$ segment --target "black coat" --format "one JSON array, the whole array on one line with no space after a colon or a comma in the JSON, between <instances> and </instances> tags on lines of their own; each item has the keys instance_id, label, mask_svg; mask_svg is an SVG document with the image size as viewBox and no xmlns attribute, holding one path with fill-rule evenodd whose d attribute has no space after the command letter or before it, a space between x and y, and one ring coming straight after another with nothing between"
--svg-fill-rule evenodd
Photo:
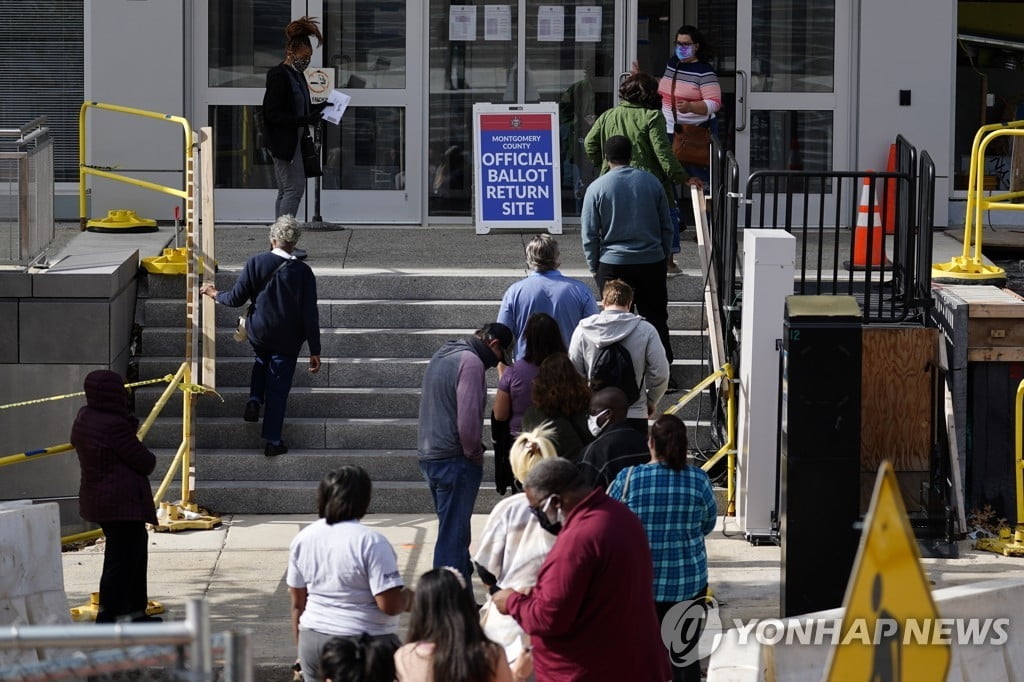
<instances>
[{"instance_id":1,"label":"black coat","mask_svg":"<svg viewBox=\"0 0 1024 682\"><path fill-rule=\"evenodd\" d=\"M311 104L309 90L304 77L287 64L281 63L268 70L263 106L264 131L266 143L273 157L288 161L293 159L299 139L299 127L311 123L316 119L312 114L314 110ZM305 98L305 111L297 110L293 84L297 80Z\"/></svg>"},{"instance_id":2,"label":"black coat","mask_svg":"<svg viewBox=\"0 0 1024 682\"><path fill-rule=\"evenodd\" d=\"M70 441L77 451L81 470L79 497L80 513L84 519L94 522L119 521L141 521L156 524L156 518L152 492L148 477L155 468L155 456L136 437L138 421L129 414L127 406L128 394L118 373L107 370L95 370L85 378L87 405L79 410L73 426Z\"/></svg>"}]
</instances>

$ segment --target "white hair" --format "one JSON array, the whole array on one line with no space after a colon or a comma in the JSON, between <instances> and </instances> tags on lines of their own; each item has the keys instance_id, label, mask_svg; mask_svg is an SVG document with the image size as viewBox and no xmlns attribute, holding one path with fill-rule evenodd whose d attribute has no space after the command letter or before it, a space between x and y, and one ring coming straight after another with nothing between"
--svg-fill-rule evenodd
<instances>
[{"instance_id":1,"label":"white hair","mask_svg":"<svg viewBox=\"0 0 1024 682\"><path fill-rule=\"evenodd\" d=\"M279 217L270 227L270 231L269 235L271 240L281 243L296 244L301 234L301 229L297 220L291 215L286 214Z\"/></svg>"}]
</instances>

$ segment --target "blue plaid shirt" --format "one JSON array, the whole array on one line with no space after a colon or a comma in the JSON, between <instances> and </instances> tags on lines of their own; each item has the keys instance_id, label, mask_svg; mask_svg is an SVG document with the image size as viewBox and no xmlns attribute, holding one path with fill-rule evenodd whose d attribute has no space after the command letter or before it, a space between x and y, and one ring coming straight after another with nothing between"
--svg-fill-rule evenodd
<instances>
[{"instance_id":1,"label":"blue plaid shirt","mask_svg":"<svg viewBox=\"0 0 1024 682\"><path fill-rule=\"evenodd\" d=\"M691 466L681 471L673 470L660 463L649 463L621 470L608 490L609 497L623 502L639 517L647 534L652 553L654 569L654 594L656 602L676 602L693 598L707 583L707 559L704 537L714 529L717 512L716 503L709 478L702 469ZM633 469L627 488L626 478Z\"/></svg>"}]
</instances>

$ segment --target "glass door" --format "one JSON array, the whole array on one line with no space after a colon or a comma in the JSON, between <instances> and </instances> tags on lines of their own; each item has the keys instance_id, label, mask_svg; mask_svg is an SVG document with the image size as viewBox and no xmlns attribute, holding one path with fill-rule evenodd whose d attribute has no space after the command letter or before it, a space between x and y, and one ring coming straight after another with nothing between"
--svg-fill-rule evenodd
<instances>
[{"instance_id":1,"label":"glass door","mask_svg":"<svg viewBox=\"0 0 1024 682\"><path fill-rule=\"evenodd\" d=\"M318 17L326 42L312 53L312 66L335 68L335 86L353 98L339 126L323 123L321 216L328 222L420 222L422 218L421 122L422 76L417 56L421 53L422 2L415 0L235 0L231 3L210 2L206 13L197 15L197 68L201 75L196 99L208 105L195 116L200 125L213 125L216 150L215 177L217 221L266 223L272 221L276 192L272 161L263 144L260 121L267 70L284 59L284 27L293 19L306 15ZM313 218L314 183L309 181L299 217Z\"/></svg>"},{"instance_id":2,"label":"glass door","mask_svg":"<svg viewBox=\"0 0 1024 682\"><path fill-rule=\"evenodd\" d=\"M847 170L850 164L852 139L849 134L850 106L851 4L827 0L737 0L735 111L732 116L736 157L740 167L741 184L751 172L759 170L797 170L816 171ZM823 191L826 215L834 215L834 183L806 187L808 197ZM811 202L812 215L819 208Z\"/></svg>"}]
</instances>

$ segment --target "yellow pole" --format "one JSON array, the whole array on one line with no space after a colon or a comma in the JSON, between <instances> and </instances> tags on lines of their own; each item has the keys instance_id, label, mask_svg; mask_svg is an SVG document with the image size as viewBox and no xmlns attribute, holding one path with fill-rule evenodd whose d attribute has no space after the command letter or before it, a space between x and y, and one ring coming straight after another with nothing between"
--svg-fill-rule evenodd
<instances>
[{"instance_id":1,"label":"yellow pole","mask_svg":"<svg viewBox=\"0 0 1024 682\"><path fill-rule=\"evenodd\" d=\"M101 537L103 535L103 531L99 529L61 537L61 545L75 543L76 542L89 540Z\"/></svg>"},{"instance_id":2,"label":"yellow pole","mask_svg":"<svg viewBox=\"0 0 1024 682\"><path fill-rule=\"evenodd\" d=\"M157 491L154 495L154 503L158 506L163 499L181 460L186 444L182 441L159 487Z\"/></svg>"},{"instance_id":3,"label":"yellow pole","mask_svg":"<svg viewBox=\"0 0 1024 682\"><path fill-rule=\"evenodd\" d=\"M36 459L69 451L74 447L69 443L65 444L59 445L37 450L20 453L0 458L0 467L14 464L31 459Z\"/></svg>"},{"instance_id":4,"label":"yellow pole","mask_svg":"<svg viewBox=\"0 0 1024 682\"><path fill-rule=\"evenodd\" d=\"M145 421L138 430L137 435L140 441L144 439L158 415L166 404L176 388L179 386L185 373L186 366L183 362L177 372L173 377L158 400L154 405L150 413Z\"/></svg>"},{"instance_id":5,"label":"yellow pole","mask_svg":"<svg viewBox=\"0 0 1024 682\"><path fill-rule=\"evenodd\" d=\"M1017 513L1016 522L1018 529L1024 524L1024 480L1021 479L1024 472L1024 437L1022 433L1024 417L1024 408L1022 404L1024 400L1024 379L1018 386L1016 395L1015 416L1016 423L1015 436L1015 469Z\"/></svg>"},{"instance_id":6,"label":"yellow pole","mask_svg":"<svg viewBox=\"0 0 1024 682\"><path fill-rule=\"evenodd\" d=\"M727 442L728 448L727 485L728 514L734 510L735 500L736 439L736 391L733 382L733 370L731 364L724 365L728 395L727 404Z\"/></svg>"},{"instance_id":7,"label":"yellow pole","mask_svg":"<svg viewBox=\"0 0 1024 682\"><path fill-rule=\"evenodd\" d=\"M194 393L187 391L183 397L182 432L182 440L183 450L182 454L181 505L185 507L192 502L192 493L190 489L190 478L192 443L192 414L194 407ZM191 384L191 371L186 369L186 376Z\"/></svg>"},{"instance_id":8,"label":"yellow pole","mask_svg":"<svg viewBox=\"0 0 1024 682\"><path fill-rule=\"evenodd\" d=\"M80 231L85 231L88 218L86 214L86 194L85 179L86 147L85 118L88 104L83 104L80 109L79 118L79 200L80 226Z\"/></svg>"}]
</instances>

